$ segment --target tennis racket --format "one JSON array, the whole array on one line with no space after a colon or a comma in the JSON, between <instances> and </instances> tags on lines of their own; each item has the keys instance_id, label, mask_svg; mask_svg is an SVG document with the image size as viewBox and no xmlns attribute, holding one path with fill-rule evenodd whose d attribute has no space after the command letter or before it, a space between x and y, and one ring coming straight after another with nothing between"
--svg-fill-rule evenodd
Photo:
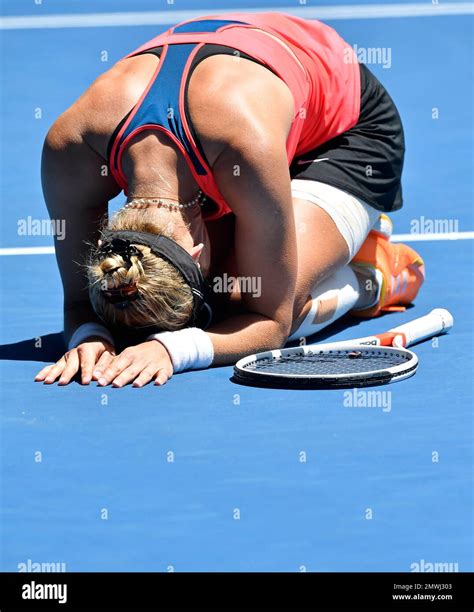
<instances>
[{"instance_id":1,"label":"tennis racket","mask_svg":"<svg viewBox=\"0 0 474 612\"><path fill-rule=\"evenodd\" d=\"M262 352L240 359L234 367L233 381L244 385L278 388L351 388L386 384L409 378L415 374L418 366L418 357L406 348L414 344L448 331L453 325L453 318L449 311L437 308L426 315L394 328L384 333L357 339L323 344L315 344Z\"/></svg>"}]
</instances>

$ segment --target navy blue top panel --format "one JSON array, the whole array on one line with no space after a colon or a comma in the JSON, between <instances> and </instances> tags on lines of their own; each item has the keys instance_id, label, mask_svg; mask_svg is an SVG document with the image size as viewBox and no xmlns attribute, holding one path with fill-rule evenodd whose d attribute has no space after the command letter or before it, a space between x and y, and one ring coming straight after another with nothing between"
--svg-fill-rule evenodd
<instances>
[{"instance_id":1,"label":"navy blue top panel","mask_svg":"<svg viewBox=\"0 0 474 612\"><path fill-rule=\"evenodd\" d=\"M174 135L181 143L190 157L198 174L205 175L206 171L197 157L194 150L185 133L179 106L179 100L182 78L185 66L190 54L196 46L195 44L185 44L181 45L170 45L164 58L158 75L141 104L138 110L122 136L121 143L132 132L145 125L153 125L163 127Z\"/></svg>"},{"instance_id":2,"label":"navy blue top panel","mask_svg":"<svg viewBox=\"0 0 474 612\"><path fill-rule=\"evenodd\" d=\"M249 25L244 22L229 20L219 20L207 20L193 21L189 23L178 26L173 30L173 34L176 33L189 33L193 32L196 33L215 32L221 27L234 24L241 25Z\"/></svg>"}]
</instances>

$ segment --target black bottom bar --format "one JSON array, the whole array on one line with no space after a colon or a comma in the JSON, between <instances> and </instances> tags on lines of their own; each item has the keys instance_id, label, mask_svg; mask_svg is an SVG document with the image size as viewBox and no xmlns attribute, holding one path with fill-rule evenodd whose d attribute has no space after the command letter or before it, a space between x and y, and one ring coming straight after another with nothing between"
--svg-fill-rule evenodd
<instances>
[{"instance_id":1,"label":"black bottom bar","mask_svg":"<svg viewBox=\"0 0 474 612\"><path fill-rule=\"evenodd\" d=\"M151 607L157 609L187 607L223 608L227 607L320 608L322 604L325 609L430 610L473 610L473 573L230 573L177 573L0 573L0 611L38 609L48 610L129 608L135 610Z\"/></svg>"}]
</instances>

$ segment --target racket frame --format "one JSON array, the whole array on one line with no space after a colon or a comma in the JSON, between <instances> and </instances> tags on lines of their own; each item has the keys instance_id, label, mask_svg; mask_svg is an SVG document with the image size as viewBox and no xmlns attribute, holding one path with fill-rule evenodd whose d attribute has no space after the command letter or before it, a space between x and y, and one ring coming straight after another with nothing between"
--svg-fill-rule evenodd
<instances>
[{"instance_id":1,"label":"racket frame","mask_svg":"<svg viewBox=\"0 0 474 612\"><path fill-rule=\"evenodd\" d=\"M301 346L274 350L254 354L240 359L234 367L234 382L240 382L250 385L268 387L281 385L287 388L348 388L386 384L406 379L414 375L418 366L418 357L406 348L365 344L350 342L343 342ZM299 355L318 354L329 355L340 350L367 353L371 351L401 354L407 356L407 361L398 365L371 371L351 374L319 374L315 376L304 374L283 374L268 372L255 372L246 368L251 364L268 359L277 359Z\"/></svg>"}]
</instances>

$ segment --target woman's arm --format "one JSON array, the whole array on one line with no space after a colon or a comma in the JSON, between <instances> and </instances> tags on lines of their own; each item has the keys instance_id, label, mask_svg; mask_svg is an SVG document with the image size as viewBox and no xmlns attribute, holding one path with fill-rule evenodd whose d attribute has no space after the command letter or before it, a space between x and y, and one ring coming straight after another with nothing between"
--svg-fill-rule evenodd
<instances>
[{"instance_id":1,"label":"woman's arm","mask_svg":"<svg viewBox=\"0 0 474 612\"><path fill-rule=\"evenodd\" d=\"M65 220L65 238L60 240L55 237L55 250L63 286L64 302L64 336L67 344L75 330L84 323L98 321L89 301L87 280L84 265L89 247L87 243L97 240L99 223L107 211L108 201L118 194L119 188L108 175L106 162L86 144L80 129L80 119L73 106L57 120L50 130L44 144L42 160L42 181L44 196L51 218ZM59 384L67 384L81 369L81 381L87 385L92 378L94 367L100 363L104 368L112 361L114 354L113 346L102 338L91 336L76 349L69 351L55 364L43 368L37 375L35 380L48 383L54 382L59 377Z\"/></svg>"},{"instance_id":2,"label":"woman's arm","mask_svg":"<svg viewBox=\"0 0 474 612\"><path fill-rule=\"evenodd\" d=\"M296 239L287 159L286 155L284 135L276 133L252 134L248 129L230 143L215 163L213 169L219 189L236 216L235 237L236 262L239 277L249 279L249 286L260 289L254 293L242 292L242 304L247 313L231 317L208 330L214 349L214 365L232 363L241 356L255 351L280 346L285 342L291 328L297 270Z\"/></svg>"},{"instance_id":3,"label":"woman's arm","mask_svg":"<svg viewBox=\"0 0 474 612\"><path fill-rule=\"evenodd\" d=\"M294 102L290 90L280 79L258 64L233 58L217 56L208 60L207 64L191 83L189 94L192 120L212 168L219 189L235 215L235 251L238 276L251 278L261 289L261 295L242 292L242 304L247 313L231 317L208 330L214 349L214 364L233 363L241 356L259 349L274 348L285 342L291 328L297 272L297 257L295 228L286 145L286 141L294 115ZM222 87L222 74L219 69L226 70L227 85ZM217 94L210 98L206 92L215 90ZM246 65L243 72L241 62Z\"/></svg>"},{"instance_id":4,"label":"woman's arm","mask_svg":"<svg viewBox=\"0 0 474 612\"><path fill-rule=\"evenodd\" d=\"M87 145L80 130L80 124L74 110L70 109L57 120L49 131L44 144L42 159L42 183L45 200L51 218L65 220L65 238L59 241L55 236L55 250L63 286L64 298L64 326L66 343L75 329L82 323L97 320L89 301L87 280L84 266L89 248L87 244L97 240L99 225L107 211L108 201L117 195L119 190L114 180L108 175L106 162Z\"/></svg>"}]
</instances>

